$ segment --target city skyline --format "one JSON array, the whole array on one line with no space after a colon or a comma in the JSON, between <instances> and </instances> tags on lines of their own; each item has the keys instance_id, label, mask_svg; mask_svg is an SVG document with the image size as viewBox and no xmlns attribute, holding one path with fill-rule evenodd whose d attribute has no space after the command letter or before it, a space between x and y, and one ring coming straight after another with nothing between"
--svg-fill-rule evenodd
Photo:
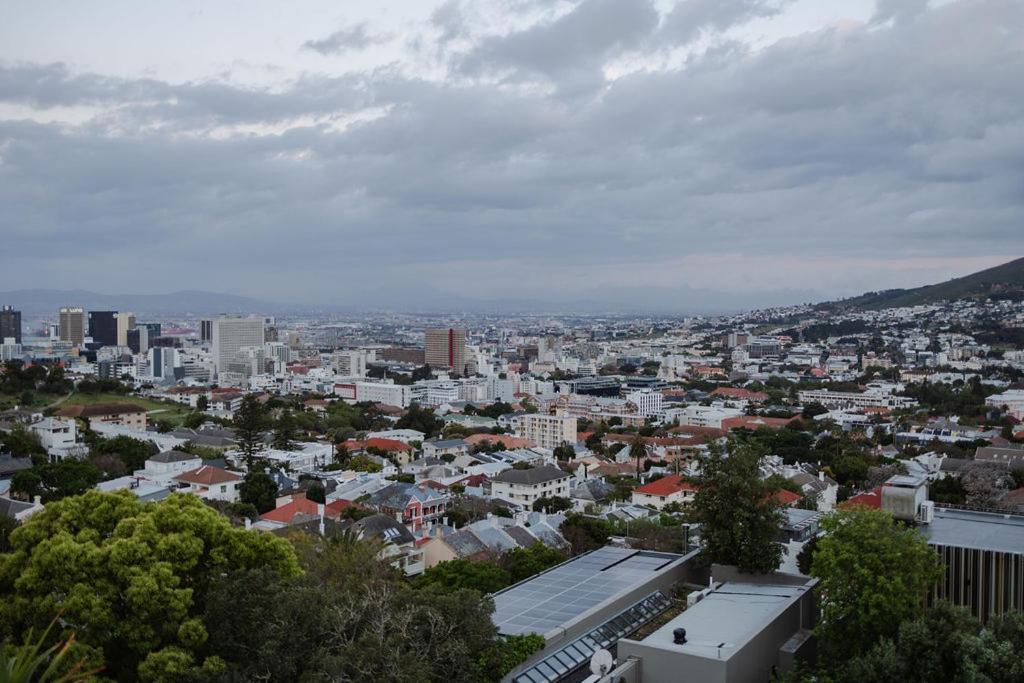
<instances>
[{"instance_id":1,"label":"city skyline","mask_svg":"<svg viewBox=\"0 0 1024 683\"><path fill-rule=\"evenodd\" d=\"M994 266L1024 251L1020 220L1022 103L1011 94L1021 69L1020 31L1024 8L1010 2L606 2L539 3L520 0L496 3L381 3L365 9L312 3L286 16L268 4L145 8L126 3L75 9L48 3L9 4L0 13L0 229L13 248L0 253L0 291L39 287L117 292L134 276L133 291L210 290L287 305L402 308L489 307L505 301L568 307L596 300L614 311L640 301L647 310L696 312L791 304L935 282Z\"/></svg>"}]
</instances>

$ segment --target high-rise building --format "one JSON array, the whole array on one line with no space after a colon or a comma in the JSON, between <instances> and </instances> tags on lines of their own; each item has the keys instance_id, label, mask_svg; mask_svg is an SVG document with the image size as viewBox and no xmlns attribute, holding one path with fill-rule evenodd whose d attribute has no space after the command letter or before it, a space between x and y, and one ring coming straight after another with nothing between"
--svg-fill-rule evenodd
<instances>
[{"instance_id":1,"label":"high-rise building","mask_svg":"<svg viewBox=\"0 0 1024 683\"><path fill-rule=\"evenodd\" d=\"M61 341L69 342L77 346L82 344L85 336L85 315L82 307L63 307L59 309L58 334Z\"/></svg>"},{"instance_id":2,"label":"high-rise building","mask_svg":"<svg viewBox=\"0 0 1024 683\"><path fill-rule=\"evenodd\" d=\"M149 327L140 325L134 329L127 331L127 345L133 353L146 353L150 347Z\"/></svg>"},{"instance_id":3,"label":"high-rise building","mask_svg":"<svg viewBox=\"0 0 1024 683\"><path fill-rule=\"evenodd\" d=\"M115 315L116 321L117 346L128 346L128 332L135 329L136 325L136 319L134 313L126 312L119 312Z\"/></svg>"},{"instance_id":4,"label":"high-rise building","mask_svg":"<svg viewBox=\"0 0 1024 683\"><path fill-rule=\"evenodd\" d=\"M264 319L260 317L223 316L212 320L212 356L215 372L219 373L235 360L238 353L243 347L262 347L264 343Z\"/></svg>"},{"instance_id":5,"label":"high-rise building","mask_svg":"<svg viewBox=\"0 0 1024 683\"><path fill-rule=\"evenodd\" d=\"M113 311L89 311L88 316L88 323L89 335L95 343L105 346L113 346L117 345L117 312Z\"/></svg>"},{"instance_id":6,"label":"high-rise building","mask_svg":"<svg viewBox=\"0 0 1024 683\"><path fill-rule=\"evenodd\" d=\"M16 344L22 344L21 311L12 309L13 307L5 305L0 310L0 343L9 338L14 339Z\"/></svg>"},{"instance_id":7,"label":"high-rise building","mask_svg":"<svg viewBox=\"0 0 1024 683\"><path fill-rule=\"evenodd\" d=\"M366 375L367 367L367 350L358 349L356 350L336 350L331 355L331 366L333 371L337 374L346 377L362 377Z\"/></svg>"},{"instance_id":8,"label":"high-rise building","mask_svg":"<svg viewBox=\"0 0 1024 683\"><path fill-rule=\"evenodd\" d=\"M433 368L441 370L446 369L454 375L464 374L466 365L466 330L461 328L428 328L425 333L425 362Z\"/></svg>"},{"instance_id":9,"label":"high-rise building","mask_svg":"<svg viewBox=\"0 0 1024 683\"><path fill-rule=\"evenodd\" d=\"M202 319L200 322L200 341L212 341L213 319Z\"/></svg>"}]
</instances>

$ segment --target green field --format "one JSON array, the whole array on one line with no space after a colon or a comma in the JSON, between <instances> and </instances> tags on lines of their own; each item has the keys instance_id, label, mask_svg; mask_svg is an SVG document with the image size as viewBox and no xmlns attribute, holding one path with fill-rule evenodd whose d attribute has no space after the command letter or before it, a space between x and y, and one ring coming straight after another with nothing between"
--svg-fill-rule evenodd
<instances>
[{"instance_id":1,"label":"green field","mask_svg":"<svg viewBox=\"0 0 1024 683\"><path fill-rule=\"evenodd\" d=\"M136 396L104 393L94 394L76 393L69 398L61 402L57 407L58 409L75 405L87 405L112 402L129 403L146 408L149 412L147 416L148 421L151 425L158 420L167 420L176 426L180 426L184 418L192 412L189 407L176 403L164 402Z\"/></svg>"}]
</instances>

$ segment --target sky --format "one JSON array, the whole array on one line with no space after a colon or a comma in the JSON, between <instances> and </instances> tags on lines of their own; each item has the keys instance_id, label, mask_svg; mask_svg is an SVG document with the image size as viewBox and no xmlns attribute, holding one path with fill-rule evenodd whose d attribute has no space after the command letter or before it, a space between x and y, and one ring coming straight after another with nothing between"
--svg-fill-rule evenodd
<instances>
[{"instance_id":1,"label":"sky","mask_svg":"<svg viewBox=\"0 0 1024 683\"><path fill-rule=\"evenodd\" d=\"M1018 0L479 0L339 2L105 0L101 3L0 0L0 289L45 288L141 293L202 289L286 303L403 309L517 305L680 311L745 308L803 302L946 280L1024 255L1024 4Z\"/></svg>"}]
</instances>

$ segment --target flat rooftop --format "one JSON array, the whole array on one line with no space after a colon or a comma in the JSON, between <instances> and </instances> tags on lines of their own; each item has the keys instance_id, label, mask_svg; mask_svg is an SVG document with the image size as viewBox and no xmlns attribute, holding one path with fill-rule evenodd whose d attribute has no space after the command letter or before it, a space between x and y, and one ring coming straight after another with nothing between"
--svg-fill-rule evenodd
<instances>
[{"instance_id":1,"label":"flat rooftop","mask_svg":"<svg viewBox=\"0 0 1024 683\"><path fill-rule=\"evenodd\" d=\"M991 512L973 511L935 507L933 522L920 528L929 542L939 545L1024 554L1024 516Z\"/></svg>"},{"instance_id":2,"label":"flat rooftop","mask_svg":"<svg viewBox=\"0 0 1024 683\"><path fill-rule=\"evenodd\" d=\"M493 595L495 610L492 618L500 633L507 635L534 633L545 635L585 614L599 605L620 594L642 586L685 556L676 554L609 547L604 547L561 564Z\"/></svg>"},{"instance_id":3,"label":"flat rooftop","mask_svg":"<svg viewBox=\"0 0 1024 683\"><path fill-rule=\"evenodd\" d=\"M684 611L643 640L643 644L666 648L694 656L716 659L728 659L733 653L796 597L806 592L809 587L800 585L767 585L729 582L724 584L697 603ZM673 630L684 627L687 634L687 642L681 646L674 643Z\"/></svg>"}]
</instances>

